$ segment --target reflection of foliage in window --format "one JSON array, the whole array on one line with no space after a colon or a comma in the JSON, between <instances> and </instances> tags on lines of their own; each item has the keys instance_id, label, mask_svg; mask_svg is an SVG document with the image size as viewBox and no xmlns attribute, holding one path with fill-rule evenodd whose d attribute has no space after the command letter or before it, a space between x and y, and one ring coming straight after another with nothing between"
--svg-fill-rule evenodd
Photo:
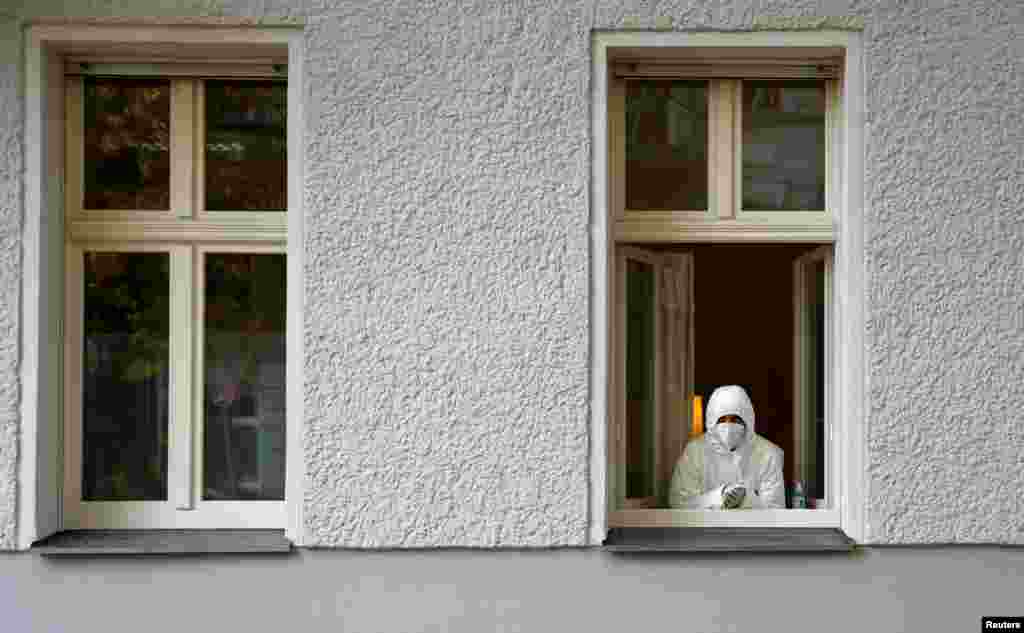
<instances>
[{"instance_id":1,"label":"reflection of foliage in window","mask_svg":"<svg viewBox=\"0 0 1024 633\"><path fill-rule=\"evenodd\" d=\"M207 254L206 269L206 356L208 366L217 360L234 357L244 359L237 383L251 386L256 377L258 359L265 358L269 349L262 349L273 344L276 339L283 335L285 326L286 279L285 256L278 254ZM216 334L238 334L243 336L227 337Z\"/></svg>"},{"instance_id":2,"label":"reflection of foliage in window","mask_svg":"<svg viewBox=\"0 0 1024 633\"><path fill-rule=\"evenodd\" d=\"M83 498L89 500L154 500L166 498L169 337L169 256L165 253L132 253L88 252L84 256L83 445Z\"/></svg>"},{"instance_id":3,"label":"reflection of foliage in window","mask_svg":"<svg viewBox=\"0 0 1024 633\"><path fill-rule=\"evenodd\" d=\"M131 343L129 352L109 359L117 376L123 381L136 382L152 377L161 372L168 356L169 314L169 257L165 254L114 253L90 252L85 254L85 289L84 330L87 337L109 335L129 335ZM98 362L87 354L90 363Z\"/></svg>"},{"instance_id":4,"label":"reflection of foliage in window","mask_svg":"<svg viewBox=\"0 0 1024 633\"><path fill-rule=\"evenodd\" d=\"M205 263L206 277L205 339L204 343L206 432L209 439L204 448L205 472L204 499L283 499L283 470L275 470L274 446L283 432L283 401L280 397L284 382L286 271L284 254L230 254L207 254ZM255 418L259 420L257 427L234 425L239 418Z\"/></svg>"},{"instance_id":5,"label":"reflection of foliage in window","mask_svg":"<svg viewBox=\"0 0 1024 633\"><path fill-rule=\"evenodd\" d=\"M205 145L207 163L206 170L207 210L265 210L286 208L286 83L281 81L228 81L210 80L205 82L207 135Z\"/></svg>"},{"instance_id":6,"label":"reflection of foliage in window","mask_svg":"<svg viewBox=\"0 0 1024 633\"><path fill-rule=\"evenodd\" d=\"M84 93L85 209L169 209L169 145L170 95L169 82L164 80L120 79L102 79L86 78L83 83Z\"/></svg>"}]
</instances>

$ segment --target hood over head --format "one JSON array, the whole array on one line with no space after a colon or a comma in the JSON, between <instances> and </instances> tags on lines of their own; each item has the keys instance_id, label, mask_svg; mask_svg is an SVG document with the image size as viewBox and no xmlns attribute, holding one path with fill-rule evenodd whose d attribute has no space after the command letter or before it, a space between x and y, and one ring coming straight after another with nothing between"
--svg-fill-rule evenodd
<instances>
[{"instance_id":1,"label":"hood over head","mask_svg":"<svg viewBox=\"0 0 1024 633\"><path fill-rule=\"evenodd\" d=\"M714 391L708 401L705 414L706 426L706 439L712 446L716 452L730 452L719 440L714 428L720 417L728 415L735 415L742 419L745 424L746 432L742 441L735 451L744 453L750 446L755 430L755 415L752 403L745 390L737 385L720 386Z\"/></svg>"}]
</instances>

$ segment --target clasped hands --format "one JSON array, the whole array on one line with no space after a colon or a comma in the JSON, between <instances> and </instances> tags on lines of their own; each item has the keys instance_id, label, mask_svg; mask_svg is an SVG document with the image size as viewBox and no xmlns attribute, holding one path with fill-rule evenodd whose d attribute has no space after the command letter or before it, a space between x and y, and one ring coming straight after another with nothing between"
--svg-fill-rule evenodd
<instances>
[{"instance_id":1,"label":"clasped hands","mask_svg":"<svg viewBox=\"0 0 1024 633\"><path fill-rule=\"evenodd\" d=\"M740 482L735 484L724 484L721 489L722 502L721 509L732 509L739 508L745 499L747 492L747 487Z\"/></svg>"}]
</instances>

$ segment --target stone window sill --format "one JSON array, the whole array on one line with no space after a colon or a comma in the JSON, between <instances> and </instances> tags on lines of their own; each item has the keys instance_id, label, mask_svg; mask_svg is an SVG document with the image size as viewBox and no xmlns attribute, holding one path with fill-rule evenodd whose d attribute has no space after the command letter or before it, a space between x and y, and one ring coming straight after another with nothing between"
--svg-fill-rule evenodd
<instances>
[{"instance_id":1,"label":"stone window sill","mask_svg":"<svg viewBox=\"0 0 1024 633\"><path fill-rule=\"evenodd\" d=\"M606 550L619 553L665 552L725 552L850 552L857 544L840 530L833 528L634 528L611 528L603 545Z\"/></svg>"},{"instance_id":2,"label":"stone window sill","mask_svg":"<svg viewBox=\"0 0 1024 633\"><path fill-rule=\"evenodd\" d=\"M45 556L165 555L244 554L288 554L291 550L291 542L285 538L283 530L209 530L167 529L163 530L72 530L59 532L33 544L32 551Z\"/></svg>"}]
</instances>

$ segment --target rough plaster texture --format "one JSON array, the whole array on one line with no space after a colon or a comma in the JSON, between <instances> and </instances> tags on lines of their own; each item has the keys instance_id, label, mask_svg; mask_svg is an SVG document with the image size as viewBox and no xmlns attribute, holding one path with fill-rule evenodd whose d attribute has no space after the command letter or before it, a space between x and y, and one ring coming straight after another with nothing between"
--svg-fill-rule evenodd
<instances>
[{"instance_id":1,"label":"rough plaster texture","mask_svg":"<svg viewBox=\"0 0 1024 633\"><path fill-rule=\"evenodd\" d=\"M620 29L627 18L647 29L668 15L674 29L749 29L777 16L854 16L864 19L867 67L866 164L869 401L867 510L872 542L1024 542L1020 497L1024 490L1024 346L1024 223L1018 218L1022 202L1022 6L1018 1L900 2L719 0L708 2L323 2L139 2L39 0L16 10L18 16L205 16L305 21L307 49L305 423L305 535L309 545L354 547L547 546L584 544L588 517L588 397L589 40L592 29ZM0 77L0 235L18 251L22 119L14 86L17 73L5 55ZM11 255L0 269L0 417L16 399L17 299L18 258ZM0 521L14 497L14 417L0 420Z\"/></svg>"},{"instance_id":2,"label":"rough plaster texture","mask_svg":"<svg viewBox=\"0 0 1024 633\"><path fill-rule=\"evenodd\" d=\"M1024 202L1024 99L1024 3L977 2L925 8L915 3L893 7L880 16L869 16L866 190L869 208L867 243L870 392L868 437L868 525L873 540L891 542L996 542L1024 544L1024 515L1020 501L1024 488L1024 223L1021 213Z\"/></svg>"},{"instance_id":3,"label":"rough plaster texture","mask_svg":"<svg viewBox=\"0 0 1024 633\"><path fill-rule=\"evenodd\" d=\"M21 255L21 226L23 175L22 124L23 120L19 83L19 65L22 58L18 22L0 13L0 550L15 547L16 525L19 410L19 347Z\"/></svg>"}]
</instances>

